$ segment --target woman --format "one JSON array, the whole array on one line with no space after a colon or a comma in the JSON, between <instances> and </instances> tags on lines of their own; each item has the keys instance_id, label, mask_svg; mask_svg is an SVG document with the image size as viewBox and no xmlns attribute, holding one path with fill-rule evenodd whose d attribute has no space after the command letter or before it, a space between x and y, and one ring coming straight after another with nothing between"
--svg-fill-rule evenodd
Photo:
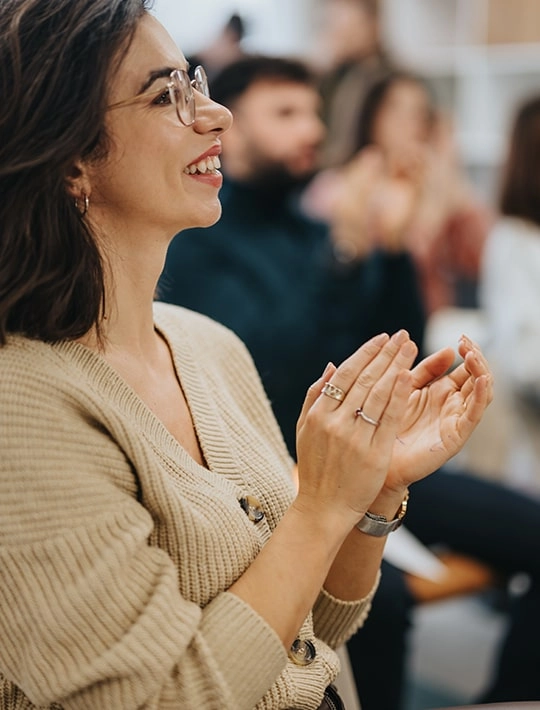
<instances>
[{"instance_id":1,"label":"woman","mask_svg":"<svg viewBox=\"0 0 540 710\"><path fill-rule=\"evenodd\" d=\"M412 182L417 192L417 199L407 232L403 236L405 245L410 249L418 269L428 315L448 306L476 306L475 291L481 256L490 222L488 210L479 202L458 160L452 134L448 123L436 113L435 103L426 83L414 75L402 72L393 72L373 85L366 96L358 127L358 150L371 145L380 149L388 174L394 178L394 183Z\"/></svg>"},{"instance_id":2,"label":"woman","mask_svg":"<svg viewBox=\"0 0 540 710\"><path fill-rule=\"evenodd\" d=\"M340 170L323 172L310 186L305 199L306 208L313 214L332 223L337 251L347 260L357 259L375 247L396 251L408 249L417 267L427 315L449 306L476 306L476 285L481 255L491 220L488 210L480 203L459 164L454 143L448 124L436 115L433 99L425 83L413 74L393 70L372 84L365 96L362 110L357 117L356 157Z\"/></svg>"},{"instance_id":3,"label":"woman","mask_svg":"<svg viewBox=\"0 0 540 710\"><path fill-rule=\"evenodd\" d=\"M540 419L540 319L538 314L540 262L540 184L538 173L540 162L540 97L536 96L526 100L516 113L510 137L508 154L504 168L499 202L500 216L489 235L482 266L481 299L486 316L486 323L491 358L501 377L501 388L507 393L506 409L500 410L511 413L504 420L508 443L507 459L503 465L510 480L537 496L540 489L540 447L539 443Z\"/></svg>"},{"instance_id":4,"label":"woman","mask_svg":"<svg viewBox=\"0 0 540 710\"><path fill-rule=\"evenodd\" d=\"M364 621L376 586L385 533L401 522L409 484L433 471L462 447L491 399L491 377L479 349L465 337L459 344L465 365L442 378L454 355L447 349L409 371L417 350L404 331L374 338L338 367L330 364L308 393L298 426L298 493L291 482L291 463L249 357L232 333L199 315L152 301L170 238L182 228L209 225L219 217L219 139L230 123L230 113L209 99L202 70L196 70L195 91L188 81L186 60L141 0L6 0L0 16L0 80L2 89L0 167L0 338L2 455L0 459L0 665L3 709L54 705L72 708L313 708L339 705L331 684L339 670L334 650Z\"/></svg>"}]
</instances>

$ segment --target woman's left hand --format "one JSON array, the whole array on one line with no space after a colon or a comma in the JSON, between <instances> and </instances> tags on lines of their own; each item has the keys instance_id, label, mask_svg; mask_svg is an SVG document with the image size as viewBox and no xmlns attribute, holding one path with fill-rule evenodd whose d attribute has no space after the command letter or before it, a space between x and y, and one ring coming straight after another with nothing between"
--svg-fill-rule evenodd
<instances>
[{"instance_id":1,"label":"woman's left hand","mask_svg":"<svg viewBox=\"0 0 540 710\"><path fill-rule=\"evenodd\" d=\"M453 362L455 352L449 347L426 358L413 369L414 383L401 429L395 443L391 464L384 487L391 490L403 488L435 471L461 450L480 420L493 395L492 376L486 360L477 345L465 336L461 336L458 351L464 361L448 374L444 375Z\"/></svg>"}]
</instances>

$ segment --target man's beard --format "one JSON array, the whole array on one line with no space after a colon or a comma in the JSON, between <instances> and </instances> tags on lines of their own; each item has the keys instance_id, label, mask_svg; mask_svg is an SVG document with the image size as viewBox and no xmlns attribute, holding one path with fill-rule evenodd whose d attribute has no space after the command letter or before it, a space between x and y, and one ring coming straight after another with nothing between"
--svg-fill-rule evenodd
<instances>
[{"instance_id":1,"label":"man's beard","mask_svg":"<svg viewBox=\"0 0 540 710\"><path fill-rule=\"evenodd\" d=\"M287 193L293 190L304 187L315 174L316 169L314 168L302 173L294 173L287 164L281 161L271 161L261 156L252 156L251 167L252 168L250 177L246 182L255 187L267 190L274 193Z\"/></svg>"}]
</instances>

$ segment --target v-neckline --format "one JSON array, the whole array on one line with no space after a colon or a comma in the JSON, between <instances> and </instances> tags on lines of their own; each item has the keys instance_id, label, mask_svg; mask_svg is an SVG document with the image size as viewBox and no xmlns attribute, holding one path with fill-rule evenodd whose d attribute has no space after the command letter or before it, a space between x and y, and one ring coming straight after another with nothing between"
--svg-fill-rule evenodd
<instances>
[{"instance_id":1,"label":"v-neckline","mask_svg":"<svg viewBox=\"0 0 540 710\"><path fill-rule=\"evenodd\" d=\"M214 401L211 406L208 386L194 356L190 342L189 332L178 318L178 328L182 337L173 340L167 331L166 323L160 322L159 314L155 313L154 326L169 348L175 373L185 397L200 448L207 466L201 465L182 445L159 418L114 367L95 351L79 342L65 341L54 346L58 352L76 352L78 364L91 376L94 382L100 383L101 394L117 408L135 415L142 434L153 446L173 461L196 474L206 476L217 473L226 474L234 479L238 477L238 467L228 443L229 439L224 430L224 421L218 416L219 408Z\"/></svg>"}]
</instances>

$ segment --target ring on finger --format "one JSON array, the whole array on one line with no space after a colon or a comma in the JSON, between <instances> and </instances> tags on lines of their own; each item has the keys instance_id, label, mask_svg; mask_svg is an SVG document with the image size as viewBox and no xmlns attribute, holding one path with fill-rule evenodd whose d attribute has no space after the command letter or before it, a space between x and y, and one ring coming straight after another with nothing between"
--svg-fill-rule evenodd
<instances>
[{"instance_id":1,"label":"ring on finger","mask_svg":"<svg viewBox=\"0 0 540 710\"><path fill-rule=\"evenodd\" d=\"M331 398L340 402L343 401L345 394L344 390L337 386L329 382L325 382L325 383L322 389L322 393L327 396Z\"/></svg>"},{"instance_id":2,"label":"ring on finger","mask_svg":"<svg viewBox=\"0 0 540 710\"><path fill-rule=\"evenodd\" d=\"M359 417L365 421L366 422L376 427L379 426L380 422L379 420L376 420L372 418L365 414L362 408L359 408L355 410L355 417Z\"/></svg>"}]
</instances>

